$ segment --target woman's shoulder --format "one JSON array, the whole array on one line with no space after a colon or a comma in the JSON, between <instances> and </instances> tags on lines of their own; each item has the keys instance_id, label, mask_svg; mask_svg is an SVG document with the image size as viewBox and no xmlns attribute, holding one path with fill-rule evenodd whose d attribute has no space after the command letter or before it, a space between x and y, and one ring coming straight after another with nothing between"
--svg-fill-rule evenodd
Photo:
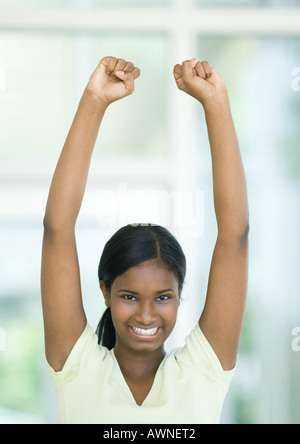
<instances>
[{"instance_id":1,"label":"woman's shoulder","mask_svg":"<svg viewBox=\"0 0 300 444\"><path fill-rule=\"evenodd\" d=\"M81 335L76 342L67 359L62 370L56 373L47 361L47 366L51 377L55 379L65 381L69 379L71 374L73 378L85 369L91 362L102 360L110 353L108 349L98 344L98 336L88 322L85 328Z\"/></svg>"},{"instance_id":2,"label":"woman's shoulder","mask_svg":"<svg viewBox=\"0 0 300 444\"><path fill-rule=\"evenodd\" d=\"M191 370L191 366L196 372L200 372L205 375L216 380L231 378L234 370L228 372L224 371L216 354L203 333L198 322L187 337L186 337L184 346L174 350L173 354L176 361L180 366L187 365Z\"/></svg>"}]
</instances>

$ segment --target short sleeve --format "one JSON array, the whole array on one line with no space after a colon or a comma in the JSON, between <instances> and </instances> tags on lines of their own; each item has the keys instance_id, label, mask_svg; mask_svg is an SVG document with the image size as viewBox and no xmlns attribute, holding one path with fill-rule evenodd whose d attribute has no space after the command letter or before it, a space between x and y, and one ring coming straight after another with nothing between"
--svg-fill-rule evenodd
<instances>
[{"instance_id":1,"label":"short sleeve","mask_svg":"<svg viewBox=\"0 0 300 444\"><path fill-rule=\"evenodd\" d=\"M197 324L191 333L186 339L185 346L178 351L177 360L191 365L208 378L213 380L227 387L232 379L235 369L228 371L224 371L216 354L201 330L199 324Z\"/></svg>"},{"instance_id":2,"label":"short sleeve","mask_svg":"<svg viewBox=\"0 0 300 444\"><path fill-rule=\"evenodd\" d=\"M55 390L58 390L60 387L74 379L78 375L92 362L96 359L103 360L107 351L107 349L98 345L98 338L97 336L89 324L87 324L83 332L75 344L71 352L66 361L62 370L56 373L53 368L46 362L47 367Z\"/></svg>"}]
</instances>

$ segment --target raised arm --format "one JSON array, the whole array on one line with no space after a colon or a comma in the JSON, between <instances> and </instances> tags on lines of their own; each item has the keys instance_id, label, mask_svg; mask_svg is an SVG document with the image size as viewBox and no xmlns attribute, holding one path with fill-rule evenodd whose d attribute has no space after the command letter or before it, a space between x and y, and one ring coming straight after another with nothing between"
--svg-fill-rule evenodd
<instances>
[{"instance_id":1,"label":"raised arm","mask_svg":"<svg viewBox=\"0 0 300 444\"><path fill-rule=\"evenodd\" d=\"M174 67L174 75L178 88L196 98L204 107L210 144L212 161L214 201L218 230L218 235L213 255L210 273L205 307L199 321L200 327L219 359L224 370L229 370L233 368L236 362L246 301L248 269L248 240L249 222L246 181L226 88L221 78L214 68L207 62L200 63L196 58Z\"/></svg>"},{"instance_id":2,"label":"raised arm","mask_svg":"<svg viewBox=\"0 0 300 444\"><path fill-rule=\"evenodd\" d=\"M107 57L101 60L91 77L81 99L73 122L58 162L50 188L44 220L44 231L42 255L41 280L41 287L45 334L45 344L46 356L49 363L56 371L61 370L72 348L86 326L86 319L83 307L81 292L80 274L76 248L75 233L75 225L80 209L86 185L90 162L94 146L102 119L108 106L113 102L131 94L134 89L134 80L139 77L140 71L130 62L112 57Z\"/></svg>"}]
</instances>

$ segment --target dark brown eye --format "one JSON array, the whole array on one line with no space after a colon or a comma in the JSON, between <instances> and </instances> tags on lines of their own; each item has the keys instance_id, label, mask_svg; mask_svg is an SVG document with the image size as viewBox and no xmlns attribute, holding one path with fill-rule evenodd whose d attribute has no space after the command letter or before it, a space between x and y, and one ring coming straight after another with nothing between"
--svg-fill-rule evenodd
<instances>
[{"instance_id":1,"label":"dark brown eye","mask_svg":"<svg viewBox=\"0 0 300 444\"><path fill-rule=\"evenodd\" d=\"M127 300L131 301L135 301L136 299L135 300L134 296L130 295L123 295L122 297Z\"/></svg>"},{"instance_id":2,"label":"dark brown eye","mask_svg":"<svg viewBox=\"0 0 300 444\"><path fill-rule=\"evenodd\" d=\"M170 297L169 295L163 295L159 297L158 296L157 301L162 302L166 301L171 298Z\"/></svg>"}]
</instances>

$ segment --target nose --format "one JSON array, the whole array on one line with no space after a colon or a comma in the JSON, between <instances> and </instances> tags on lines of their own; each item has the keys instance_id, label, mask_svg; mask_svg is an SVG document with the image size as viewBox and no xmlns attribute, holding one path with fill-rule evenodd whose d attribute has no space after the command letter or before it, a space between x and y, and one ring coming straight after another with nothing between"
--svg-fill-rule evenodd
<instances>
[{"instance_id":1,"label":"nose","mask_svg":"<svg viewBox=\"0 0 300 444\"><path fill-rule=\"evenodd\" d=\"M153 303L150 301L146 301L144 302L140 302L135 316L136 321L141 325L148 326L154 323L155 323L156 317L155 307Z\"/></svg>"}]
</instances>

